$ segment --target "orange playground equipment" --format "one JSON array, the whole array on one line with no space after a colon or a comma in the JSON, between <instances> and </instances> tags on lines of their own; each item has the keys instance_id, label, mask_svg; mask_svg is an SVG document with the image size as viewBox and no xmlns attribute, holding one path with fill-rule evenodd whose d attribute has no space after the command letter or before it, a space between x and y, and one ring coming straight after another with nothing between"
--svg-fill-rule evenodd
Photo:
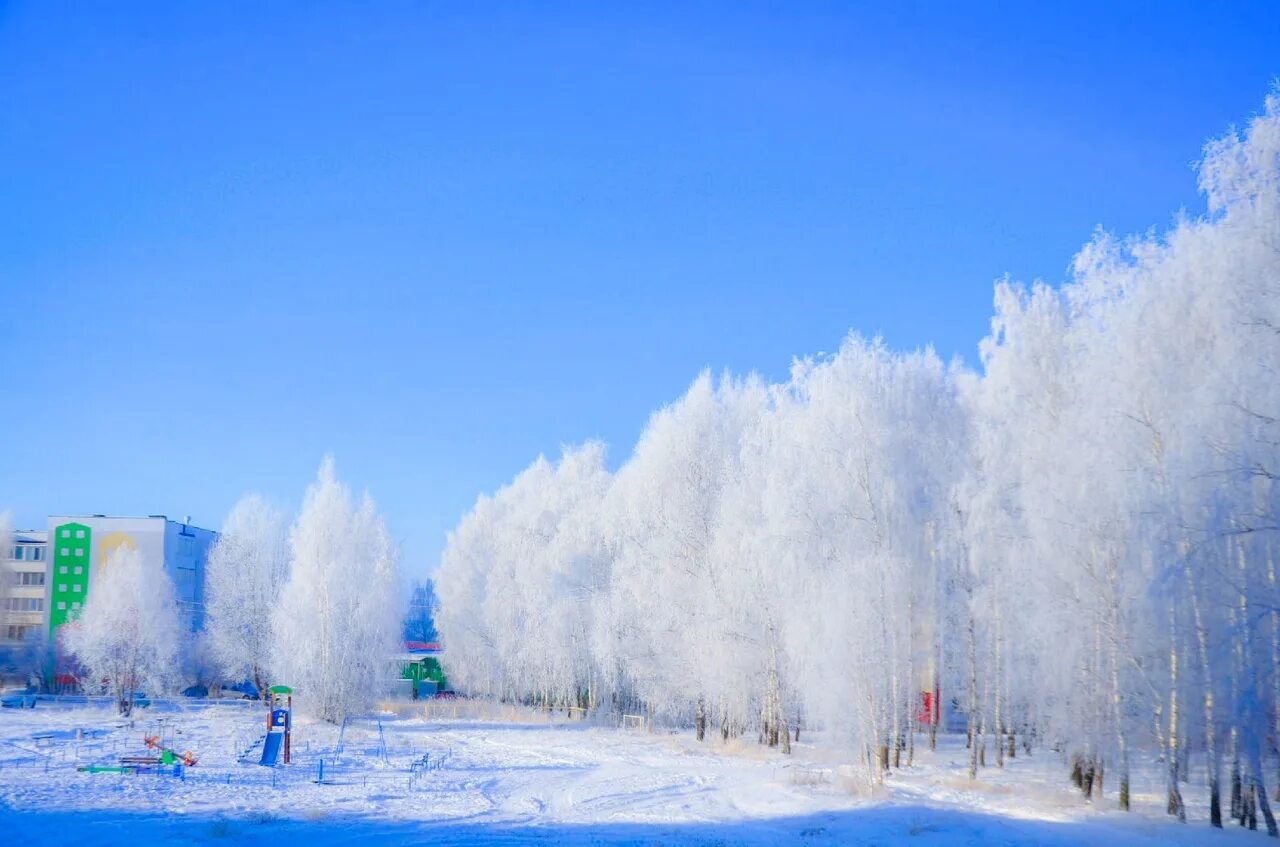
<instances>
[{"instance_id":1,"label":"orange playground equipment","mask_svg":"<svg viewBox=\"0 0 1280 847\"><path fill-rule=\"evenodd\" d=\"M160 736L155 736L145 736L144 741L147 748L156 751L159 755L158 764L166 764L179 763L188 767L193 766L198 762L191 751L178 752L161 744Z\"/></svg>"}]
</instances>

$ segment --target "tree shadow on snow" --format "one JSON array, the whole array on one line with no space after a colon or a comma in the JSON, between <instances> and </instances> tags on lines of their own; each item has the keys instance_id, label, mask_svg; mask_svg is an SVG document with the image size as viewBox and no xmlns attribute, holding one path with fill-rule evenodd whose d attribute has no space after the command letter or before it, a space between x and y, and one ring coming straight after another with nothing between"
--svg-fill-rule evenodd
<instances>
[{"instance_id":1,"label":"tree shadow on snow","mask_svg":"<svg viewBox=\"0 0 1280 847\"><path fill-rule=\"evenodd\" d=\"M295 818L262 812L231 814L133 814L118 812L0 810L0 828L8 845L33 845L56 840L61 847L103 847L184 845L305 844L309 847L353 847L369 843L382 847L446 845L631 845L647 847L658 845L838 845L919 845L923 847L957 847L961 845L1089 845L1095 847L1114 845L1233 844L1260 843L1260 833L1210 831L1207 826L1184 826L1136 817L1068 823L1023 819L915 805L882 804L849 810L802 816L742 820L720 823L524 823L469 821L406 821L302 812Z\"/></svg>"},{"instance_id":2,"label":"tree shadow on snow","mask_svg":"<svg viewBox=\"0 0 1280 847\"><path fill-rule=\"evenodd\" d=\"M460 720L446 721L427 721L422 723L395 727L397 733L414 734L438 734L444 732L464 732L478 730L501 732L561 731L577 732L595 729L613 729L585 722L537 723L510 723L498 721L474 720Z\"/></svg>"}]
</instances>

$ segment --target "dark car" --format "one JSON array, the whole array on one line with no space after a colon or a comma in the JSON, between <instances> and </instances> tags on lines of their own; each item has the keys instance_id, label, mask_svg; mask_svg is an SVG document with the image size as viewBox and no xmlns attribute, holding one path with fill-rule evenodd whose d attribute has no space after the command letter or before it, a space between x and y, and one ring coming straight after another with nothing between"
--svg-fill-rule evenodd
<instances>
[{"instance_id":1,"label":"dark car","mask_svg":"<svg viewBox=\"0 0 1280 847\"><path fill-rule=\"evenodd\" d=\"M236 692L241 695L239 699L248 700L258 700L260 697L257 689L251 680L245 680L229 687L224 686L224 690Z\"/></svg>"}]
</instances>

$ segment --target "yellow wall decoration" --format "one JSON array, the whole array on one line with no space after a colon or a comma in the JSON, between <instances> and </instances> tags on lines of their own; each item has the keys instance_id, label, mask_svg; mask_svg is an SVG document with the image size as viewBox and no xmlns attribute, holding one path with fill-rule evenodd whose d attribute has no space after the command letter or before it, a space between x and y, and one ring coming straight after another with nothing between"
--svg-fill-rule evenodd
<instances>
[{"instance_id":1,"label":"yellow wall decoration","mask_svg":"<svg viewBox=\"0 0 1280 847\"><path fill-rule=\"evenodd\" d=\"M99 544L97 565L99 569L105 565L116 551L122 547L128 550L137 550L137 545L133 537L124 532L116 531L103 536Z\"/></svg>"}]
</instances>

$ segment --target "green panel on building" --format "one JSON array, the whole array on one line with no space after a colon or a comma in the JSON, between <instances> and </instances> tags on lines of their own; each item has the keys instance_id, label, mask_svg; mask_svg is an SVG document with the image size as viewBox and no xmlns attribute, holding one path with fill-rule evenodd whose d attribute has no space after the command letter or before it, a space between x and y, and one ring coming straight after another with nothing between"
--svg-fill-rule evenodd
<instances>
[{"instance_id":1,"label":"green panel on building","mask_svg":"<svg viewBox=\"0 0 1280 847\"><path fill-rule=\"evenodd\" d=\"M88 526L77 523L67 523L57 526L49 540L49 547L52 552L49 580L50 584L49 626L51 635L63 624L78 617L88 592L91 555L91 531Z\"/></svg>"}]
</instances>

